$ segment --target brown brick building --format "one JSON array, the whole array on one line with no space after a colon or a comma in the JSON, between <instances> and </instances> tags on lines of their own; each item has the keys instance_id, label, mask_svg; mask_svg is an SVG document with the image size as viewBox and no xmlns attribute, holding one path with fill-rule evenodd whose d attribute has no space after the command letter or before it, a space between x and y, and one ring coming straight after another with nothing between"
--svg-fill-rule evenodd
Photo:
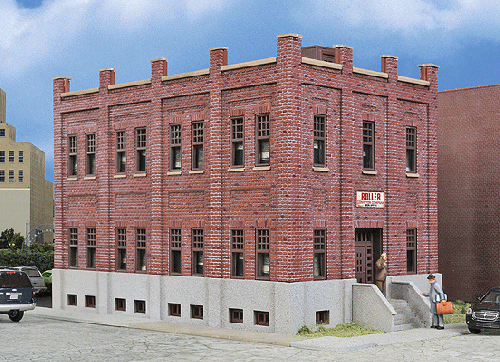
<instances>
[{"instance_id":1,"label":"brown brick building","mask_svg":"<svg viewBox=\"0 0 500 362\"><path fill-rule=\"evenodd\" d=\"M475 301L475 297L483 295L489 288L500 285L500 270L498 263L500 252L500 226L498 198L500 165L497 160L500 130L500 85L493 85L439 92L439 146L438 150L439 170L439 269L443 274L443 281L447 286L446 291L451 299L462 299L468 301Z\"/></svg>"},{"instance_id":2,"label":"brown brick building","mask_svg":"<svg viewBox=\"0 0 500 362\"><path fill-rule=\"evenodd\" d=\"M294 333L303 325L324 321L332 325L351 320L351 284L358 282L373 283L373 264L382 252L388 253L390 277L423 282L427 272L437 272L437 66L421 65L421 80L398 76L396 57L382 56L381 72L353 67L353 49L345 46L302 48L299 34L278 35L277 57L228 66L226 48L210 48L210 68L180 75L167 75L167 59L153 59L151 79L116 85L114 69L100 69L99 88L70 92L70 78L54 77L54 97L56 254L55 259L59 285L55 286L55 308L96 308L98 313L143 313L154 318L235 328Z\"/></svg>"}]
</instances>

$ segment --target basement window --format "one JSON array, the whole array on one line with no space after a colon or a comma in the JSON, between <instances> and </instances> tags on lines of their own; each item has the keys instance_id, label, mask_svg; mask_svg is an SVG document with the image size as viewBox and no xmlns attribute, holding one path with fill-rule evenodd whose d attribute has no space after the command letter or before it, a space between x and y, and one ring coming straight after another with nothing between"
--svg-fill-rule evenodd
<instances>
[{"instance_id":1,"label":"basement window","mask_svg":"<svg viewBox=\"0 0 500 362\"><path fill-rule=\"evenodd\" d=\"M243 310L241 309L229 309L230 315L230 323L243 323Z\"/></svg>"},{"instance_id":2,"label":"basement window","mask_svg":"<svg viewBox=\"0 0 500 362\"><path fill-rule=\"evenodd\" d=\"M194 319L203 319L203 306L201 305L191 305L191 318Z\"/></svg>"},{"instance_id":3,"label":"basement window","mask_svg":"<svg viewBox=\"0 0 500 362\"><path fill-rule=\"evenodd\" d=\"M134 312L137 313L145 314L146 312L146 304L144 300L134 300Z\"/></svg>"},{"instance_id":4,"label":"basement window","mask_svg":"<svg viewBox=\"0 0 500 362\"><path fill-rule=\"evenodd\" d=\"M269 326L269 312L258 311L254 311L254 324L257 325L265 326Z\"/></svg>"},{"instance_id":5,"label":"basement window","mask_svg":"<svg viewBox=\"0 0 500 362\"><path fill-rule=\"evenodd\" d=\"M323 310L325 311L317 311L316 314L316 324L329 324L329 311L327 310Z\"/></svg>"},{"instance_id":6,"label":"basement window","mask_svg":"<svg viewBox=\"0 0 500 362\"><path fill-rule=\"evenodd\" d=\"M115 310L118 311L126 311L126 299L120 298L115 298Z\"/></svg>"},{"instance_id":7,"label":"basement window","mask_svg":"<svg viewBox=\"0 0 500 362\"><path fill-rule=\"evenodd\" d=\"M77 295L68 294L67 297L67 304L70 306L77 306Z\"/></svg>"},{"instance_id":8,"label":"basement window","mask_svg":"<svg viewBox=\"0 0 500 362\"><path fill-rule=\"evenodd\" d=\"M169 315L172 316L181 317L181 304L173 304L169 303L168 306Z\"/></svg>"},{"instance_id":9,"label":"basement window","mask_svg":"<svg viewBox=\"0 0 500 362\"><path fill-rule=\"evenodd\" d=\"M85 306L88 308L95 308L96 306L96 297L92 295L86 295L85 298Z\"/></svg>"}]
</instances>

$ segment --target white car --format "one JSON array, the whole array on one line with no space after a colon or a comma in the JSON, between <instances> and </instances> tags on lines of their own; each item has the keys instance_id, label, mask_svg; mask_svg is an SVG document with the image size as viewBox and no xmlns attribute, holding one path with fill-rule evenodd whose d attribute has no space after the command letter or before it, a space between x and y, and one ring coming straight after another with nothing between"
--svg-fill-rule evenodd
<instances>
[{"instance_id":1,"label":"white car","mask_svg":"<svg viewBox=\"0 0 500 362\"><path fill-rule=\"evenodd\" d=\"M25 272L28 276L30 280L35 291L35 294L38 294L47 290L44 280L40 272L36 266L21 266L17 267L13 267L12 269L19 270Z\"/></svg>"}]
</instances>

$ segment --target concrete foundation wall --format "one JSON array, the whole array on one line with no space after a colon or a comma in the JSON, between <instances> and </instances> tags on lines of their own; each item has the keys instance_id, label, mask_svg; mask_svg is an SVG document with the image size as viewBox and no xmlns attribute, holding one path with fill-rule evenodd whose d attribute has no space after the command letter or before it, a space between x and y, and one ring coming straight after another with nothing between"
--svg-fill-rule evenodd
<instances>
[{"instance_id":1,"label":"concrete foundation wall","mask_svg":"<svg viewBox=\"0 0 500 362\"><path fill-rule=\"evenodd\" d=\"M224 279L184 276L168 276L76 270L67 270L54 269L53 300L53 309L73 309L83 312L102 314L119 314L163 320L168 322L198 324L233 329L294 334L304 325L311 327L316 326L316 311L329 311L329 326L333 327L340 323L350 322L352 318L352 287L355 279L287 283L263 281ZM269 326L256 325L254 319L254 311L269 312ZM229 308L243 309L243 323L230 323ZM203 305L203 319L191 319L191 305ZM181 317L169 316L168 303L181 304ZM134 300L146 301L146 313L134 313ZM126 299L126 311L115 311L115 298ZM85 295L96 296L96 308L85 307ZM77 306L68 305L68 295L77 295Z\"/></svg>"}]
</instances>

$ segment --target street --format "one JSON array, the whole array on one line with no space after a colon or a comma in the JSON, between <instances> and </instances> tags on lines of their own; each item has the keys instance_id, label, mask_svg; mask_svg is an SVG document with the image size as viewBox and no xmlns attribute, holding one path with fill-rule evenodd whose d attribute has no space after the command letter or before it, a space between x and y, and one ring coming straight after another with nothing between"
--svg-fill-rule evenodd
<instances>
[{"instance_id":1,"label":"street","mask_svg":"<svg viewBox=\"0 0 500 362\"><path fill-rule=\"evenodd\" d=\"M6 315L0 315L0 324L2 347L0 361L289 361L388 361L424 361L429 360L452 361L497 361L500 354L500 333L483 333L479 335L469 334L465 325L460 328L460 335L455 337L401 344L372 347L350 352L338 352L326 350L313 350L194 336L78 322L65 321L27 312L23 320L18 323L11 322Z\"/></svg>"}]
</instances>

